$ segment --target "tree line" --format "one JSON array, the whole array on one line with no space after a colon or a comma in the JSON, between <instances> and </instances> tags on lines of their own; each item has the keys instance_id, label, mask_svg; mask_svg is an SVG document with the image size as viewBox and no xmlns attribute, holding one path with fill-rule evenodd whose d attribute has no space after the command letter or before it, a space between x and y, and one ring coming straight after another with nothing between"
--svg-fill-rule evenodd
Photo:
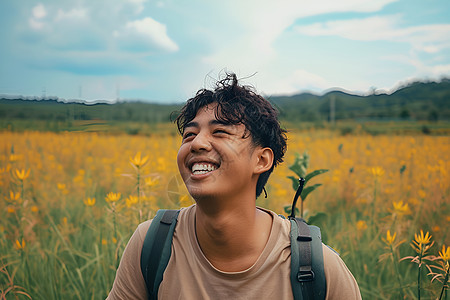
<instances>
[{"instance_id":1,"label":"tree line","mask_svg":"<svg viewBox=\"0 0 450 300\"><path fill-rule=\"evenodd\" d=\"M357 95L339 91L332 91L322 95L316 95L309 93L305 93L289 96L266 96L279 111L281 120L292 122L317 122L341 120L421 120L436 121L441 120L450 121L450 79L443 79L439 82L415 82L400 88L392 93L377 93L375 89L370 95ZM0 118L4 120L24 119L29 120L42 120L64 122L79 120L91 120L143 122L153 124L171 121L171 116L181 108L182 103L174 104L160 104L143 102L127 101L112 103L101 102L93 104L88 104L81 102L63 102L56 98L40 99L11 99L1 98L0 103Z\"/></svg>"}]
</instances>

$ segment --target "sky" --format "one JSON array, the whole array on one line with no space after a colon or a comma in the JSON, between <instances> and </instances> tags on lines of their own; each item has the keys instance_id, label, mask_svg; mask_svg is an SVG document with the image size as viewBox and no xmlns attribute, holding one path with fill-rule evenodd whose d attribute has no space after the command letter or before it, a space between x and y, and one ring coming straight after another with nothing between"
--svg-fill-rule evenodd
<instances>
[{"instance_id":1,"label":"sky","mask_svg":"<svg viewBox=\"0 0 450 300\"><path fill-rule=\"evenodd\" d=\"M223 77L226 72L235 72L243 84L250 85L265 96L290 95L302 92L322 93L335 89L361 94L377 91L389 92L412 81L450 79L450 0L287 0L271 1L265 0L217 1L195 0L188 1L160 0L55 0L35 1L0 0L0 96L15 97L57 97L63 100L106 101L122 101L135 100L164 103L180 103L193 96L200 88L213 88L216 80Z\"/></svg>"}]
</instances>

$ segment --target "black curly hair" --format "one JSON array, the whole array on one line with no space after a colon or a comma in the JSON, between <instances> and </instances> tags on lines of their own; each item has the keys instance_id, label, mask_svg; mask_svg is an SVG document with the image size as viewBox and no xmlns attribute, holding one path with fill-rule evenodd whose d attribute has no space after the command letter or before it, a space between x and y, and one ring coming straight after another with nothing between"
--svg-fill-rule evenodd
<instances>
[{"instance_id":1,"label":"black curly hair","mask_svg":"<svg viewBox=\"0 0 450 300\"><path fill-rule=\"evenodd\" d=\"M202 89L197 92L195 96L187 101L174 121L176 123L179 133L183 136L185 126L195 118L199 109L213 103L217 103L215 114L217 120L230 124L243 124L250 135L252 142L255 146L267 147L272 149L274 156L274 160L271 168L259 176L256 188L256 198L260 195L267 181L275 166L282 162L284 154L287 148L286 139L286 130L282 129L278 120L278 113L266 99L256 93L252 87L239 85L237 77L234 73L227 73L225 78L217 82L214 90Z\"/></svg>"}]
</instances>

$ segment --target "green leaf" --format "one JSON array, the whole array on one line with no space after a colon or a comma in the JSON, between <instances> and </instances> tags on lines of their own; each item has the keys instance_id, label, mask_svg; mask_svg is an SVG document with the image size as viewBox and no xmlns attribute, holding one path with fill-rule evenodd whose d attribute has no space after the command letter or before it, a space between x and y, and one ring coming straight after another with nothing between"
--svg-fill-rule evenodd
<instances>
[{"instance_id":1,"label":"green leaf","mask_svg":"<svg viewBox=\"0 0 450 300\"><path fill-rule=\"evenodd\" d=\"M305 150L302 156L302 163L305 169L305 172L306 170L309 166L310 157L306 150Z\"/></svg>"},{"instance_id":2,"label":"green leaf","mask_svg":"<svg viewBox=\"0 0 450 300\"><path fill-rule=\"evenodd\" d=\"M306 175L305 180L305 186L307 182L312 178L316 176L329 171L328 169L319 169L317 170L316 170Z\"/></svg>"},{"instance_id":3,"label":"green leaf","mask_svg":"<svg viewBox=\"0 0 450 300\"><path fill-rule=\"evenodd\" d=\"M287 215L290 215L291 213L291 211L292 205L286 205L285 207L284 205L284 210ZM298 215L299 214L299 210L296 206L295 208L295 215Z\"/></svg>"},{"instance_id":4,"label":"green leaf","mask_svg":"<svg viewBox=\"0 0 450 300\"><path fill-rule=\"evenodd\" d=\"M322 185L323 184L315 184L311 186L309 186L304 188L301 194L301 197L302 201L305 201L307 196L318 187Z\"/></svg>"},{"instance_id":5,"label":"green leaf","mask_svg":"<svg viewBox=\"0 0 450 300\"><path fill-rule=\"evenodd\" d=\"M325 222L328 216L326 213L322 212L318 212L317 214L313 215L312 216L308 218L307 223L311 225L315 225L319 227Z\"/></svg>"},{"instance_id":6,"label":"green leaf","mask_svg":"<svg viewBox=\"0 0 450 300\"><path fill-rule=\"evenodd\" d=\"M296 157L294 163L288 168L291 170L299 177L305 178L306 173L309 163L309 156L306 152L301 156L297 153L296 152Z\"/></svg>"},{"instance_id":7,"label":"green leaf","mask_svg":"<svg viewBox=\"0 0 450 300\"><path fill-rule=\"evenodd\" d=\"M304 177L306 172L306 170L303 165L296 161L293 165L289 166L289 169L293 171L298 177Z\"/></svg>"},{"instance_id":8,"label":"green leaf","mask_svg":"<svg viewBox=\"0 0 450 300\"><path fill-rule=\"evenodd\" d=\"M296 191L299 185L299 181L298 178L297 178L293 176L288 176L289 179L291 179L292 183L293 190Z\"/></svg>"}]
</instances>

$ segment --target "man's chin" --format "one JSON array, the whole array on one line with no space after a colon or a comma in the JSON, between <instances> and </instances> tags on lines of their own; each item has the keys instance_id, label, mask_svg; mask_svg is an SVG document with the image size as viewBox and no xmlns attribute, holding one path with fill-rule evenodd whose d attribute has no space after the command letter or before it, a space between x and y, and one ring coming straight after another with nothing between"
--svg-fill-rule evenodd
<instances>
[{"instance_id":1,"label":"man's chin","mask_svg":"<svg viewBox=\"0 0 450 300\"><path fill-rule=\"evenodd\" d=\"M214 199L215 197L216 199L217 195L216 193L212 191L208 191L204 189L194 188L188 188L188 191L191 196L196 202Z\"/></svg>"}]
</instances>

